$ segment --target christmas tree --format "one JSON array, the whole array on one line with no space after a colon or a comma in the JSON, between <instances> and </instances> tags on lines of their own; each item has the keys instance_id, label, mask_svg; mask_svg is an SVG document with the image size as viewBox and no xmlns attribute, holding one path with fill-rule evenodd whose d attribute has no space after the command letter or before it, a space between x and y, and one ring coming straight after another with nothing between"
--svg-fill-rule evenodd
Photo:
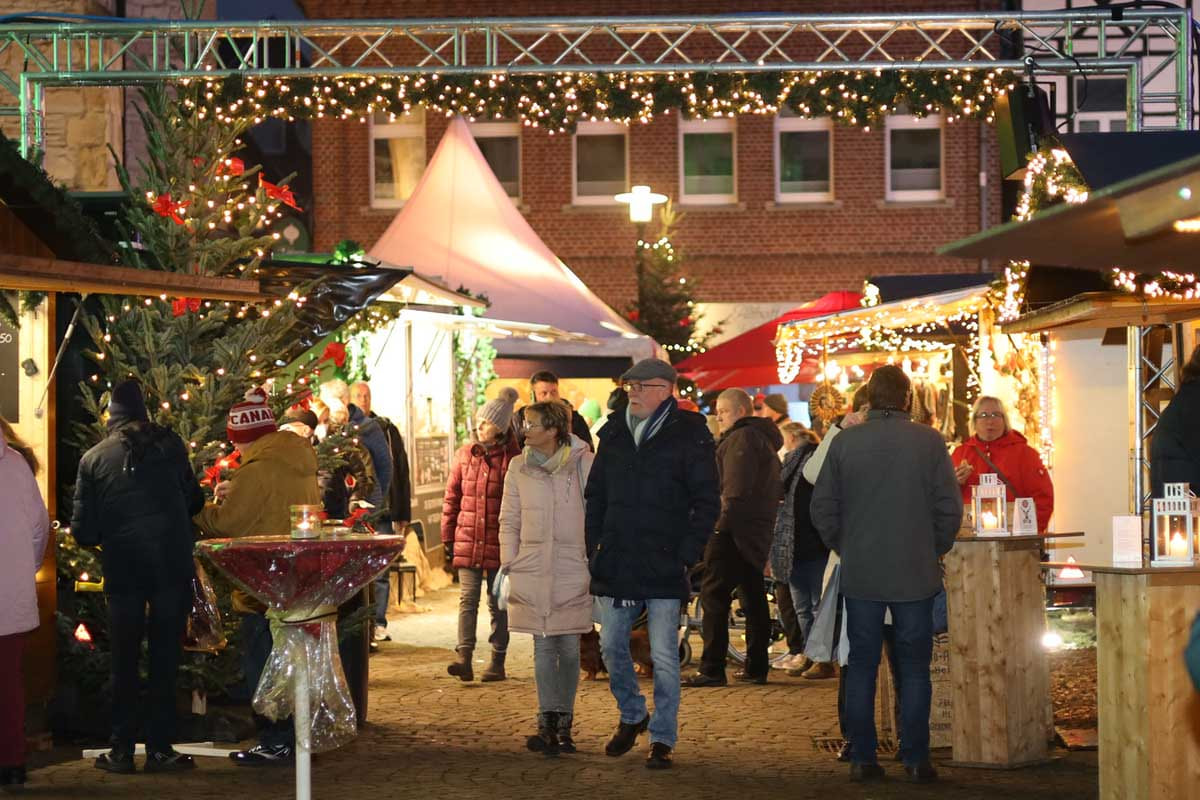
<instances>
[{"instance_id":1,"label":"christmas tree","mask_svg":"<svg viewBox=\"0 0 1200 800\"><path fill-rule=\"evenodd\" d=\"M80 321L91 342L84 353L95 369L78 393L89 422L77 426L74 443L82 452L106 435L104 422L109 390L122 380L133 378L141 382L152 420L177 432L189 448L196 473L209 488L234 468L225 440L227 410L253 386L268 385L277 416L307 393L316 372L310 369L284 373L297 339L298 312L304 307L306 286L287 296L251 304L184 297L104 297L88 300ZM258 167L246 165L235 155L251 120L218 121L197 103L199 88L184 86L175 95L162 88L145 89L140 114L148 135L148 153L136 182L118 161L118 174L128 198L122 225L122 259L128 267L216 277L252 277L277 237L270 229L284 205L296 204L284 181L280 186L264 180ZM82 690L104 685L107 668L107 627L99 563L64 533L59 539L60 584L76 589L65 594L58 626L61 658ZM209 653L184 653L180 679L181 687L217 692L238 680L236 617L228 606L228 586L217 586L223 607L227 649ZM353 437L328 438L319 461L327 470L345 462L345 451L357 445Z\"/></svg>"},{"instance_id":2,"label":"christmas tree","mask_svg":"<svg viewBox=\"0 0 1200 800\"><path fill-rule=\"evenodd\" d=\"M701 316L695 309L694 293L698 287L695 281L688 278L682 268L682 256L673 246L671 237L682 216L675 213L669 200L660 212L660 229L654 241L638 240L639 282L638 300L628 306L626 315L637 328L655 340L666 349L672 362L678 362L701 350L709 338L720 331L719 326L699 335L696 328Z\"/></svg>"}]
</instances>

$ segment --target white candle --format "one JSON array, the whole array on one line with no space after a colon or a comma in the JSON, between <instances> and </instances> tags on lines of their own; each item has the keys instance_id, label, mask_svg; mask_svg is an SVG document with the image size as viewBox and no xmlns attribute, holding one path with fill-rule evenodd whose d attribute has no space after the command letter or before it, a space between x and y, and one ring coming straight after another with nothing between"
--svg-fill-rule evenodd
<instances>
[{"instance_id":1,"label":"white candle","mask_svg":"<svg viewBox=\"0 0 1200 800\"><path fill-rule=\"evenodd\" d=\"M1185 539L1180 533L1176 532L1171 538L1169 548L1169 552L1172 557L1187 557L1187 543Z\"/></svg>"},{"instance_id":2,"label":"white candle","mask_svg":"<svg viewBox=\"0 0 1200 800\"><path fill-rule=\"evenodd\" d=\"M986 530L994 530L998 528L999 520L997 514L991 511L983 511L981 517L983 525L981 526Z\"/></svg>"}]
</instances>

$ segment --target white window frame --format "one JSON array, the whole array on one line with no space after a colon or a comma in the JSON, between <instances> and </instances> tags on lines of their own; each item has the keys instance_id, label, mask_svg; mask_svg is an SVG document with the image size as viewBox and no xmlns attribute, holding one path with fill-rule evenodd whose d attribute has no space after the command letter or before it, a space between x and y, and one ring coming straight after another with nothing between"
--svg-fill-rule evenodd
<instances>
[{"instance_id":1,"label":"white window frame","mask_svg":"<svg viewBox=\"0 0 1200 800\"><path fill-rule=\"evenodd\" d=\"M571 136L572 147L570 168L571 172L572 205L619 205L614 195L578 195L578 158L577 143L579 136L598 135L622 135L624 139L624 158L625 174L623 191L628 191L630 183L629 172L630 157L628 127L621 123L610 121L584 121L578 123L575 134Z\"/></svg>"},{"instance_id":2,"label":"white window frame","mask_svg":"<svg viewBox=\"0 0 1200 800\"><path fill-rule=\"evenodd\" d=\"M930 115L923 118L909 115L891 115L886 118L885 133L885 152L884 156L885 196L888 201L903 202L936 201L945 199L946 162L945 157L945 131L941 115ZM936 129L940 131L939 140L939 169L940 187L935 190L892 190L891 148L891 133L895 130L915 130Z\"/></svg>"},{"instance_id":3,"label":"white window frame","mask_svg":"<svg viewBox=\"0 0 1200 800\"><path fill-rule=\"evenodd\" d=\"M677 142L679 181L679 195L681 204L706 205L723 205L737 203L737 184L738 180L737 155L737 136L735 120L731 118L715 118L694 120L680 119ZM690 194L685 191L686 176L684 170L685 155L684 150L684 136L693 133L727 133L731 135L731 152L733 168L732 183L734 192L726 194Z\"/></svg>"},{"instance_id":4,"label":"white window frame","mask_svg":"<svg viewBox=\"0 0 1200 800\"><path fill-rule=\"evenodd\" d=\"M773 145L774 183L776 201L782 203L810 203L831 202L834 198L833 122L828 118L810 118L776 115ZM822 131L828 134L829 190L825 192L783 192L782 187L781 170L782 166L781 155L781 134L796 131Z\"/></svg>"},{"instance_id":5,"label":"white window frame","mask_svg":"<svg viewBox=\"0 0 1200 800\"><path fill-rule=\"evenodd\" d=\"M515 202L520 200L523 187L523 155L521 143L522 123L515 121L490 121L488 122L470 122L469 127L474 139L489 138L516 138L518 143L517 158L517 195L509 195Z\"/></svg>"},{"instance_id":6,"label":"white window frame","mask_svg":"<svg viewBox=\"0 0 1200 800\"><path fill-rule=\"evenodd\" d=\"M376 123L373 116L368 118L369 138L369 161L368 166L370 207L375 208L402 208L405 204L407 199L383 198L376 198L374 193L376 184L374 167L375 153L375 142L380 139L387 140L398 138L419 138L424 145L426 141L426 116L423 108L415 108L410 116L398 116L394 122L384 123ZM429 161L426 156L426 167ZM419 123L415 118L419 116Z\"/></svg>"}]
</instances>

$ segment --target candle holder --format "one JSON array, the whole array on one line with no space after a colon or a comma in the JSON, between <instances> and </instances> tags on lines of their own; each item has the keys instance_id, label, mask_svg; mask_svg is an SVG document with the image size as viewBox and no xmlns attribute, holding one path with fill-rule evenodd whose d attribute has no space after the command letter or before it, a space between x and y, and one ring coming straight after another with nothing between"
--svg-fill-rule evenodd
<instances>
[{"instance_id":1,"label":"candle holder","mask_svg":"<svg viewBox=\"0 0 1200 800\"><path fill-rule=\"evenodd\" d=\"M1154 536L1152 566L1191 566L1200 547L1197 541L1198 528L1197 519L1200 515L1200 500L1191 492L1188 483L1169 483L1164 485L1164 497L1152 499Z\"/></svg>"},{"instance_id":2,"label":"candle holder","mask_svg":"<svg viewBox=\"0 0 1200 800\"><path fill-rule=\"evenodd\" d=\"M301 504L289 506L291 522L291 539L317 539L320 535L322 506L313 504Z\"/></svg>"},{"instance_id":3,"label":"candle holder","mask_svg":"<svg viewBox=\"0 0 1200 800\"><path fill-rule=\"evenodd\" d=\"M982 536L1008 535L1006 487L999 482L996 474L986 473L980 475L980 483L972 488L972 508L975 534Z\"/></svg>"}]
</instances>

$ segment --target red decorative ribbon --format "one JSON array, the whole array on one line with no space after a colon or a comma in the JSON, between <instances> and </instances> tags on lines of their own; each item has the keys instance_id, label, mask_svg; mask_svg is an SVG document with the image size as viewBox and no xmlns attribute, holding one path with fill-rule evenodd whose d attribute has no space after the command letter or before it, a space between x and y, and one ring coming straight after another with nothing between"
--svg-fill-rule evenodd
<instances>
[{"instance_id":1,"label":"red decorative ribbon","mask_svg":"<svg viewBox=\"0 0 1200 800\"><path fill-rule=\"evenodd\" d=\"M194 313L198 311L203 301L199 298L178 298L172 301L172 311L174 317L179 317L190 311Z\"/></svg>"},{"instance_id":2,"label":"red decorative ribbon","mask_svg":"<svg viewBox=\"0 0 1200 800\"><path fill-rule=\"evenodd\" d=\"M218 459L212 467L208 468L205 472L204 477L200 482L203 485L211 485L215 486L220 480L222 471L226 469L232 470L238 468L240 455L237 451L227 456Z\"/></svg>"},{"instance_id":3,"label":"red decorative ribbon","mask_svg":"<svg viewBox=\"0 0 1200 800\"><path fill-rule=\"evenodd\" d=\"M233 176L241 176L245 171L245 165L242 159L235 157L231 157L218 162L216 173L218 175L227 174Z\"/></svg>"},{"instance_id":4,"label":"red decorative ribbon","mask_svg":"<svg viewBox=\"0 0 1200 800\"><path fill-rule=\"evenodd\" d=\"M186 221L177 213L189 206L189 201L176 202L172 201L169 194L160 194L152 205L152 209L161 216L168 217L178 224L183 225Z\"/></svg>"},{"instance_id":5,"label":"red decorative ribbon","mask_svg":"<svg viewBox=\"0 0 1200 800\"><path fill-rule=\"evenodd\" d=\"M344 366L347 358L347 353L345 344L340 342L330 342L326 346L321 356L318 360L318 363L330 360L332 360L336 367L340 368Z\"/></svg>"},{"instance_id":6,"label":"red decorative ribbon","mask_svg":"<svg viewBox=\"0 0 1200 800\"><path fill-rule=\"evenodd\" d=\"M280 201L298 211L303 211L298 205L295 197L293 193L287 185L279 186L275 185L264 179L260 173L259 178L260 186L262 186L268 198Z\"/></svg>"}]
</instances>

